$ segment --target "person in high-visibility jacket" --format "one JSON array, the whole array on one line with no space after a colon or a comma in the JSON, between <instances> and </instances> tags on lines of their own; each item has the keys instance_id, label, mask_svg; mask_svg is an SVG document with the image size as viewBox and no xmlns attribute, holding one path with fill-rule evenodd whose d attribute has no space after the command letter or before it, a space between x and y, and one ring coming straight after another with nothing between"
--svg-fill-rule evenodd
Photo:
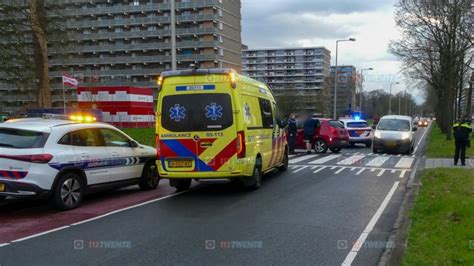
<instances>
[{"instance_id":1,"label":"person in high-visibility jacket","mask_svg":"<svg viewBox=\"0 0 474 266\"><path fill-rule=\"evenodd\" d=\"M457 121L457 122L453 124L453 128L455 141L454 165L457 165L460 156L462 166L465 166L465 159L466 147L470 147L470 133L472 132L472 128L466 117L464 117L461 121Z\"/></svg>"}]
</instances>

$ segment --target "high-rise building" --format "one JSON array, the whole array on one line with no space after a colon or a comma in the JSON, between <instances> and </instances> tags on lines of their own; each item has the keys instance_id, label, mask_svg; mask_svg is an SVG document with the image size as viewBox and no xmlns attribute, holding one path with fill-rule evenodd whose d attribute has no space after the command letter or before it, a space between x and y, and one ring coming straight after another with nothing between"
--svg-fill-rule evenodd
<instances>
[{"instance_id":1,"label":"high-rise building","mask_svg":"<svg viewBox=\"0 0 474 266\"><path fill-rule=\"evenodd\" d=\"M308 47L306 48L259 49L253 49L243 50L242 55L242 72L246 75L266 83L271 87L277 97L291 106L291 111L309 111L327 114L328 112L324 102L327 97L328 78L330 69L330 51L323 47Z\"/></svg>"},{"instance_id":2,"label":"high-rise building","mask_svg":"<svg viewBox=\"0 0 474 266\"><path fill-rule=\"evenodd\" d=\"M338 66L337 79L337 91L336 112L339 117L341 115L346 112L354 110L356 101L356 83L357 75L355 66L350 65L344 65ZM334 93L335 71L335 67L331 65L330 89L331 105L331 111L334 110Z\"/></svg>"},{"instance_id":3,"label":"high-rise building","mask_svg":"<svg viewBox=\"0 0 474 266\"><path fill-rule=\"evenodd\" d=\"M59 16L67 33L64 49L49 49L49 66L53 96L53 106L62 107L63 102L62 97L61 76L64 71L77 78L81 85L98 85L156 87L155 79L161 72L172 68L172 17L175 17L176 47L177 54L176 61L178 69L187 68L192 64L201 68L228 67L240 71L241 63L241 0L131 0L122 1L100 0L95 1L85 0L64 0L58 1L55 12L49 12L48 16L55 17ZM36 101L35 87L21 93L15 86L14 79L2 73L0 66L0 111L15 111ZM76 91L70 88L67 92L67 103L76 102ZM173 1L175 7L173 16L171 6ZM6 41L0 36L0 43Z\"/></svg>"}]
</instances>

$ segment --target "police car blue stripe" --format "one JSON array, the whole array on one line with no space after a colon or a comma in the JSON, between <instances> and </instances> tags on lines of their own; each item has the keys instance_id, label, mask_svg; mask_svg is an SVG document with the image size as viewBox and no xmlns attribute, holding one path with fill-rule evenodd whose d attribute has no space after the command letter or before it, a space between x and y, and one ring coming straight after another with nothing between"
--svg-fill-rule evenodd
<instances>
[{"instance_id":1,"label":"police car blue stripe","mask_svg":"<svg viewBox=\"0 0 474 266\"><path fill-rule=\"evenodd\" d=\"M123 157L121 158L111 158L96 160L87 160L74 162L62 163L50 163L49 166L57 170L60 170L64 168L73 166L78 167L84 170L87 170L104 168L121 167L129 165L135 165L144 164L150 157Z\"/></svg>"}]
</instances>

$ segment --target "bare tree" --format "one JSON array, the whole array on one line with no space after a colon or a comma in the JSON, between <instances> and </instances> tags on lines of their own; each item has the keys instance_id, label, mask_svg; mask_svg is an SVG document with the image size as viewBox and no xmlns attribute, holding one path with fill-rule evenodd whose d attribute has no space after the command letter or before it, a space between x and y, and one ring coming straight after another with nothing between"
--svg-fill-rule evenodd
<instances>
[{"instance_id":1,"label":"bare tree","mask_svg":"<svg viewBox=\"0 0 474 266\"><path fill-rule=\"evenodd\" d=\"M67 33L64 29L63 22L58 14L58 5L62 2L59 0L5 0L0 3L0 72L7 76L6 82L10 85L22 90L27 94L32 92L31 88L35 88L34 95L37 100L36 106L48 108L52 106L48 56L53 46L58 51L64 50L67 45L68 38Z\"/></svg>"},{"instance_id":2,"label":"bare tree","mask_svg":"<svg viewBox=\"0 0 474 266\"><path fill-rule=\"evenodd\" d=\"M451 126L453 122L456 90L463 77L463 69L469 67L470 59L466 55L472 47L471 37L474 32L469 21L472 0L400 0L396 7L396 22L402 33L402 39L392 42L390 46L391 52L400 57L405 65L405 74L412 78L422 80L427 83L428 88L436 93L438 100L435 110L438 122L442 130L450 140L451 136Z\"/></svg>"}]
</instances>

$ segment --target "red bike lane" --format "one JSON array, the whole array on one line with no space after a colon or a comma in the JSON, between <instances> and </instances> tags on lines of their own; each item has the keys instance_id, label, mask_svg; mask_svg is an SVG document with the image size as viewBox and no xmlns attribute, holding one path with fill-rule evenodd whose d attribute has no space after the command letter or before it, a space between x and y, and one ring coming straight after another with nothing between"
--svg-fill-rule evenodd
<instances>
[{"instance_id":1,"label":"red bike lane","mask_svg":"<svg viewBox=\"0 0 474 266\"><path fill-rule=\"evenodd\" d=\"M173 194L175 189L167 185L160 185L157 189L149 191L142 191L137 186L133 186L117 190L108 191L87 195L82 203L77 209L61 212L54 209L47 201L29 200L7 200L0 205L0 245L14 240L23 238L43 232L89 219L114 211L152 200L157 199Z\"/></svg>"}]
</instances>

